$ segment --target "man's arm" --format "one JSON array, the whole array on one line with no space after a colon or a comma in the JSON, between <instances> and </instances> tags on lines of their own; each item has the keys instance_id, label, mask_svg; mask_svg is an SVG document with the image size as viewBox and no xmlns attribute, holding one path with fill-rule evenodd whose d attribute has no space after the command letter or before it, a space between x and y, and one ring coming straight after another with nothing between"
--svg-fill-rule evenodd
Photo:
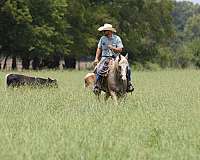
<instances>
[{"instance_id":1,"label":"man's arm","mask_svg":"<svg viewBox=\"0 0 200 160\"><path fill-rule=\"evenodd\" d=\"M108 48L112 50L114 52L121 53L123 49L123 46L121 38L118 36L117 35L117 40L116 47L111 46L113 45L108 45Z\"/></svg>"},{"instance_id":2,"label":"man's arm","mask_svg":"<svg viewBox=\"0 0 200 160\"><path fill-rule=\"evenodd\" d=\"M96 53L95 59L93 63L94 66L96 66L99 61L101 54L101 48L97 48Z\"/></svg>"},{"instance_id":3,"label":"man's arm","mask_svg":"<svg viewBox=\"0 0 200 160\"><path fill-rule=\"evenodd\" d=\"M111 46L113 45L108 45L108 48L115 52L121 53L123 48L118 48Z\"/></svg>"},{"instance_id":4,"label":"man's arm","mask_svg":"<svg viewBox=\"0 0 200 160\"><path fill-rule=\"evenodd\" d=\"M94 63L98 63L98 62L100 59L101 53L101 49L99 48L97 48L96 53L95 59Z\"/></svg>"}]
</instances>

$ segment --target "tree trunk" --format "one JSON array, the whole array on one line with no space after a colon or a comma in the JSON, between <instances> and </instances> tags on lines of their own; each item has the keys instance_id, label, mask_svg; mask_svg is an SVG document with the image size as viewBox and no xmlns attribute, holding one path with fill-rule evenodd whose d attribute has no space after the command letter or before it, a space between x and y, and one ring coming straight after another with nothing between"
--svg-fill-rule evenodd
<instances>
[{"instance_id":1,"label":"tree trunk","mask_svg":"<svg viewBox=\"0 0 200 160\"><path fill-rule=\"evenodd\" d=\"M3 70L5 70L6 66L6 61L7 63L8 56L6 56L4 62L3 66Z\"/></svg>"}]
</instances>

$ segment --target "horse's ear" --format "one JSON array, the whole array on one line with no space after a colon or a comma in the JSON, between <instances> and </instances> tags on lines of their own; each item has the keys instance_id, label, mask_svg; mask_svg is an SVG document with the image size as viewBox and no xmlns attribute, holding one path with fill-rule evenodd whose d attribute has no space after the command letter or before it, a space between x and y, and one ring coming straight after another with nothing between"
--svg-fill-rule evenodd
<instances>
[{"instance_id":1,"label":"horse's ear","mask_svg":"<svg viewBox=\"0 0 200 160\"><path fill-rule=\"evenodd\" d=\"M125 57L128 61L128 52Z\"/></svg>"},{"instance_id":2,"label":"horse's ear","mask_svg":"<svg viewBox=\"0 0 200 160\"><path fill-rule=\"evenodd\" d=\"M118 57L120 58L118 58L118 62L121 61L121 55L120 53Z\"/></svg>"}]
</instances>

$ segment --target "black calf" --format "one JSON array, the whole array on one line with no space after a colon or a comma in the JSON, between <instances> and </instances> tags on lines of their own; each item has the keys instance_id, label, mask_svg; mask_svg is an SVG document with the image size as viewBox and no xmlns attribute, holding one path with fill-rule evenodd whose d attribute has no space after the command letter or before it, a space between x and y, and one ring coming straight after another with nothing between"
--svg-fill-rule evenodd
<instances>
[{"instance_id":1,"label":"black calf","mask_svg":"<svg viewBox=\"0 0 200 160\"><path fill-rule=\"evenodd\" d=\"M16 87L28 85L29 86L53 86L57 87L58 86L57 84L57 80L53 80L49 78L45 79L46 78L34 77L28 76L17 74L10 74L6 75L6 86L9 87L9 86Z\"/></svg>"}]
</instances>

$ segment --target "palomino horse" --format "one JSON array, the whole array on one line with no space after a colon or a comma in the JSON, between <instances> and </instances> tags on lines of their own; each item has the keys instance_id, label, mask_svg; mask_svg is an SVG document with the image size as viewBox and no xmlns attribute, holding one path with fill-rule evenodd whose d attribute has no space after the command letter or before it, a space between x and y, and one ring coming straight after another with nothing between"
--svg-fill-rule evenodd
<instances>
[{"instance_id":1,"label":"palomino horse","mask_svg":"<svg viewBox=\"0 0 200 160\"><path fill-rule=\"evenodd\" d=\"M127 80L128 62L128 56L126 56L118 55L115 60L111 60L109 64L109 71L105 77L103 78L101 86L101 90L105 92L105 100L107 100L110 96L114 100L116 104L118 103L118 99L126 97L127 92ZM86 83L90 83L91 85L91 81L94 79L95 75L96 74L90 74L90 76L87 76L84 78L85 82L85 86L89 85ZM97 95L99 99L101 92L95 94ZM92 83L93 84L94 84L94 80Z\"/></svg>"}]
</instances>

